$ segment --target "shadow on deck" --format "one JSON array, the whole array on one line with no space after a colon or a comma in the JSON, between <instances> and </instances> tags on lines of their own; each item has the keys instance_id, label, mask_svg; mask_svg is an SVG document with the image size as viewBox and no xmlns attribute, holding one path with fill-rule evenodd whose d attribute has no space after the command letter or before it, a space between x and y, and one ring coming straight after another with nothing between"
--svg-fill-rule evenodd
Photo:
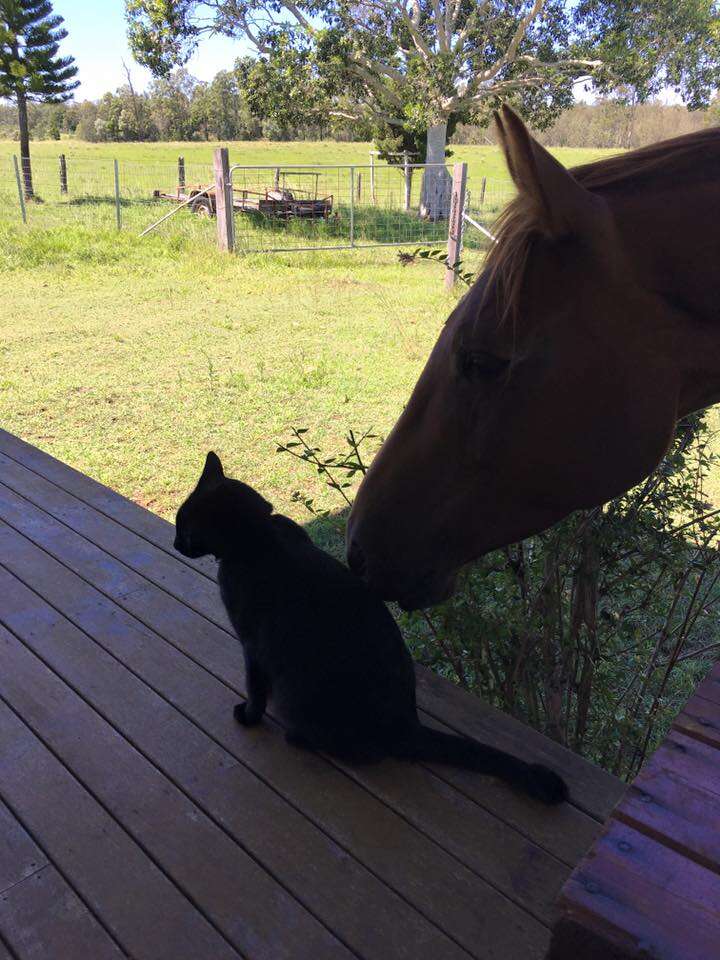
<instances>
[{"instance_id":1,"label":"shadow on deck","mask_svg":"<svg viewBox=\"0 0 720 960\"><path fill-rule=\"evenodd\" d=\"M554 766L569 782L573 802L551 810L534 804L490 779L452 769L391 762L356 770L288 747L272 718L250 732L237 727L231 709L244 692L243 661L218 598L213 562L187 561L172 550L173 528L163 520L11 435L0 434L0 960L102 960L127 956L142 960L325 960L331 958L434 960L540 960L548 949L554 902L568 875L596 838L623 791L622 782L420 667L417 690L425 720Z\"/></svg>"}]
</instances>

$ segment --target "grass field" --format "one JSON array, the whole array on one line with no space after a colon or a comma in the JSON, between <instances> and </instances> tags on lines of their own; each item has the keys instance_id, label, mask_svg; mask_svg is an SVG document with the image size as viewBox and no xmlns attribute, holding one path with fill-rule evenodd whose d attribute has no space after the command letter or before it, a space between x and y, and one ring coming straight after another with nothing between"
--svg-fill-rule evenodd
<instances>
[{"instance_id":1,"label":"grass field","mask_svg":"<svg viewBox=\"0 0 720 960\"><path fill-rule=\"evenodd\" d=\"M219 145L229 146L231 162L251 165L281 163L308 164L369 164L370 143L342 143L333 141L311 142L241 141L223 143L195 141L190 142L134 143L89 143L73 139L64 139L60 141L36 141L31 144L32 157L55 160L60 153L65 153L68 158L105 160L115 158L126 161L153 163L174 163L181 154L189 164L212 164L212 151ZM477 175L503 179L508 175L498 147L463 145L454 147L451 162L466 161ZM564 165L570 166L608 155L616 151L560 148L552 151ZM18 142L10 140L0 140L0 159L7 158L18 152Z\"/></svg>"},{"instance_id":2,"label":"grass field","mask_svg":"<svg viewBox=\"0 0 720 960\"><path fill-rule=\"evenodd\" d=\"M145 245L128 236L81 234L75 229L28 237L15 228L1 237L6 254L0 277L0 294L6 307L0 322L0 420L3 426L168 517L197 477L205 452L212 447L227 459L228 469L261 488L280 507L301 518L303 512L289 502L292 490L306 484L307 472L274 450L293 424L311 427L313 437L331 449L339 445L348 427L386 431L393 422L453 301L443 291L439 267L425 264L402 269L392 253L346 253L242 259L170 246L159 239Z\"/></svg>"},{"instance_id":3,"label":"grass field","mask_svg":"<svg viewBox=\"0 0 720 960\"><path fill-rule=\"evenodd\" d=\"M294 488L319 488L303 467L276 453L276 441L285 438L293 425L308 426L317 441L334 454L347 428L385 433L395 420L456 297L443 293L440 266L423 262L403 269L394 250L224 257L195 236L162 234L141 240L131 230L90 229L77 223L51 229L27 228L8 220L0 223L0 411L3 426L168 517L196 477L206 449L215 448L227 459L229 469L260 487L282 509L302 517L302 509L289 501ZM32 144L36 158L64 152L102 158L116 154L134 158L207 157L211 144L92 145L73 142ZM367 144L233 144L231 150L276 162L335 161L363 160ZM457 153L500 174L501 162L496 149L471 147ZM561 159L576 162L597 154L564 150ZM0 143L0 156L13 150L14 143ZM324 502L338 505L331 493Z\"/></svg>"}]
</instances>

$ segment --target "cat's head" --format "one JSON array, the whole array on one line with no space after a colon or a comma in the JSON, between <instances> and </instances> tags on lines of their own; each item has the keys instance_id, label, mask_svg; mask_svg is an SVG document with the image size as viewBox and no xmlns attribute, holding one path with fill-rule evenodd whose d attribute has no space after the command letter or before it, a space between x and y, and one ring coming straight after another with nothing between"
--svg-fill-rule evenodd
<instances>
[{"instance_id":1,"label":"cat's head","mask_svg":"<svg viewBox=\"0 0 720 960\"><path fill-rule=\"evenodd\" d=\"M175 549L187 557L194 558L210 555L220 558L242 549L245 541L251 541L272 513L272 505L249 486L239 481L226 477L219 457L212 451L207 454L203 471L195 489L177 511Z\"/></svg>"}]
</instances>

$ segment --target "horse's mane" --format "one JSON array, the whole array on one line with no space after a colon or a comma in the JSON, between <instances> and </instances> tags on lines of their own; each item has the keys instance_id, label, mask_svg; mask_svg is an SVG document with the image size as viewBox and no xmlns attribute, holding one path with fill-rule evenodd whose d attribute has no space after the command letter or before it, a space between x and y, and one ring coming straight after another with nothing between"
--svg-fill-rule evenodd
<instances>
[{"instance_id":1,"label":"horse's mane","mask_svg":"<svg viewBox=\"0 0 720 960\"><path fill-rule=\"evenodd\" d=\"M716 170L720 154L720 127L712 127L705 130L670 139L628 152L571 168L569 172L587 189L599 193L612 188L617 195L627 190L637 191L637 178L644 178L647 187L682 173L687 180L689 170L706 177ZM522 281L533 240L538 234L537 211L525 196L520 195L509 203L497 219L494 230L497 241L489 252L486 262L487 290L494 289L498 300L499 316L504 318L516 311Z\"/></svg>"}]
</instances>

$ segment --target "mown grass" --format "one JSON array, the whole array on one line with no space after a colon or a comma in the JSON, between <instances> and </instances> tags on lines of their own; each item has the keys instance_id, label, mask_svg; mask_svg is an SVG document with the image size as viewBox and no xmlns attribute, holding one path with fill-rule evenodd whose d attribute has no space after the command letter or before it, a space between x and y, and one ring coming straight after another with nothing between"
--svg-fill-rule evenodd
<instances>
[{"instance_id":1,"label":"mown grass","mask_svg":"<svg viewBox=\"0 0 720 960\"><path fill-rule=\"evenodd\" d=\"M168 517L195 480L206 451L212 447L227 459L228 469L256 485L279 506L303 520L302 509L291 503L291 492L307 480L306 470L276 452L276 440L285 438L291 425L307 426L330 447L338 447L348 426L386 431L397 416L453 301L442 289L440 268L430 263L401 268L393 251L234 258L179 240L170 243L160 237L141 242L129 234L79 230L29 231L6 226L0 234L0 294L5 305L0 324L0 420L4 427Z\"/></svg>"},{"instance_id":2,"label":"mown grass","mask_svg":"<svg viewBox=\"0 0 720 960\"><path fill-rule=\"evenodd\" d=\"M363 142L343 143L332 141L308 141L298 142L256 141L207 142L203 141L148 143L89 143L71 138L59 140L35 141L31 143L31 155L40 159L56 159L61 152L67 155L72 171L72 159L108 159L152 163L174 163L181 154L189 164L212 163L212 152L216 146L229 146L231 162L251 165L281 163L306 164L368 164L372 144ZM496 146L459 145L451 147L452 153L451 162L467 162L478 175L502 179L507 178L508 174L500 151ZM571 166L612 154L617 151L602 149L593 150L569 148L559 148L551 150L565 166ZM0 159L9 158L18 151L18 142L11 140L0 140Z\"/></svg>"}]
</instances>

